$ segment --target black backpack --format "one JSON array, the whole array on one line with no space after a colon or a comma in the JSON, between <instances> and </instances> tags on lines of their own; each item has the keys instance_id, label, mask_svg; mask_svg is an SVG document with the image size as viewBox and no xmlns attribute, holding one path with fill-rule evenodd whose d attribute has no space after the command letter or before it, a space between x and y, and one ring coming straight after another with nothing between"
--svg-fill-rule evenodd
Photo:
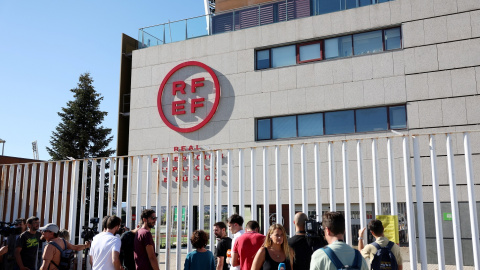
<instances>
[{"instance_id":1,"label":"black backpack","mask_svg":"<svg viewBox=\"0 0 480 270\"><path fill-rule=\"evenodd\" d=\"M398 268L397 261L394 255L391 250L394 245L394 243L390 241L387 246L381 248L379 244L375 242L371 243L377 250L377 251L371 263L371 269L374 270L397 270Z\"/></svg>"},{"instance_id":2,"label":"black backpack","mask_svg":"<svg viewBox=\"0 0 480 270\"><path fill-rule=\"evenodd\" d=\"M62 239L64 241L65 249L63 249L56 243L52 241L47 244L51 244L55 247L61 252L60 261L59 265L58 265L52 261L50 262L53 264L60 270L69 270L73 263L74 255L75 254L73 250L69 249L67 249L66 240Z\"/></svg>"},{"instance_id":3,"label":"black backpack","mask_svg":"<svg viewBox=\"0 0 480 270\"><path fill-rule=\"evenodd\" d=\"M329 258L338 270L360 270L362 267L362 257L359 251L355 249L354 250L355 252L354 263L352 266L346 265L343 264L338 258L335 254L332 249L327 246L323 248L324 251Z\"/></svg>"}]
</instances>

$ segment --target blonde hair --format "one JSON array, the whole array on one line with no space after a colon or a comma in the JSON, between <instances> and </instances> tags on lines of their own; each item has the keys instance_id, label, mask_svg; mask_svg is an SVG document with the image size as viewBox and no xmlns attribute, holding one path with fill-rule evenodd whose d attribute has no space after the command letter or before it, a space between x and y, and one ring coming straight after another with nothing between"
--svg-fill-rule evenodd
<instances>
[{"instance_id":1,"label":"blonde hair","mask_svg":"<svg viewBox=\"0 0 480 270\"><path fill-rule=\"evenodd\" d=\"M285 254L286 258L286 259L291 260L294 258L290 258L290 249L288 244L286 232L284 228L281 224L274 224L272 225L271 225L266 236L265 240L264 247L269 247L273 245L273 242L270 237L274 232L274 231L278 229L282 231L284 239L281 245L281 248Z\"/></svg>"}]
</instances>

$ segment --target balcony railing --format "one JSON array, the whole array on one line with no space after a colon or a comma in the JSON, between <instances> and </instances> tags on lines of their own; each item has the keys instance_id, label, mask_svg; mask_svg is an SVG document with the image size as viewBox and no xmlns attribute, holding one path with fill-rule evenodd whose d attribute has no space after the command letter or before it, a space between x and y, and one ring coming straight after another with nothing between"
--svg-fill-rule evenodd
<instances>
[{"instance_id":1,"label":"balcony railing","mask_svg":"<svg viewBox=\"0 0 480 270\"><path fill-rule=\"evenodd\" d=\"M275 1L258 5L249 6L244 8L231 10L227 12L201 16L181 20L147 27L139 29L139 48L143 48L153 46L185 40L198 37L216 34L269 24L323 14L354 8L375 4L391 1L393 0L283 0L281 1Z\"/></svg>"}]
</instances>

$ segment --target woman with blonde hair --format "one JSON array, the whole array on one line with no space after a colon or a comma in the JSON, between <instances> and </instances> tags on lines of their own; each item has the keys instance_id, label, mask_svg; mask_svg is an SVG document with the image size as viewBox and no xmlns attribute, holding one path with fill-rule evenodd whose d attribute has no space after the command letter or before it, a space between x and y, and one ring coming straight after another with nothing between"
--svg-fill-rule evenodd
<instances>
[{"instance_id":1,"label":"woman with blonde hair","mask_svg":"<svg viewBox=\"0 0 480 270\"><path fill-rule=\"evenodd\" d=\"M289 248L286 236L286 232L284 228L280 223L271 225L267 234L263 248L260 248L256 254L253 262L252 269L257 270L263 269L264 270L277 270L280 264L280 263L284 263L286 267L286 270L293 270L293 261L294 257L293 250Z\"/></svg>"}]
</instances>

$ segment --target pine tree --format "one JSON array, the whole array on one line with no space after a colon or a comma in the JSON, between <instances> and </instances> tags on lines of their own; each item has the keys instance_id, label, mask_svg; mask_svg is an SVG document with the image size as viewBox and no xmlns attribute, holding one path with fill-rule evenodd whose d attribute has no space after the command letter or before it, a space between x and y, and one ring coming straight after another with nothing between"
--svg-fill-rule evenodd
<instances>
[{"instance_id":1,"label":"pine tree","mask_svg":"<svg viewBox=\"0 0 480 270\"><path fill-rule=\"evenodd\" d=\"M95 91L93 84L93 80L88 72L81 74L76 88L70 90L74 95L74 100L68 102L66 107L62 107L62 111L57 114L61 117L61 121L52 134L50 143L52 148L47 147L47 150L52 160L65 160L69 157L80 159L95 157L107 157L116 152L108 147L109 143L113 140L113 136L110 136L111 129L100 126L108 112L99 110L100 102L104 99Z\"/></svg>"}]
</instances>

